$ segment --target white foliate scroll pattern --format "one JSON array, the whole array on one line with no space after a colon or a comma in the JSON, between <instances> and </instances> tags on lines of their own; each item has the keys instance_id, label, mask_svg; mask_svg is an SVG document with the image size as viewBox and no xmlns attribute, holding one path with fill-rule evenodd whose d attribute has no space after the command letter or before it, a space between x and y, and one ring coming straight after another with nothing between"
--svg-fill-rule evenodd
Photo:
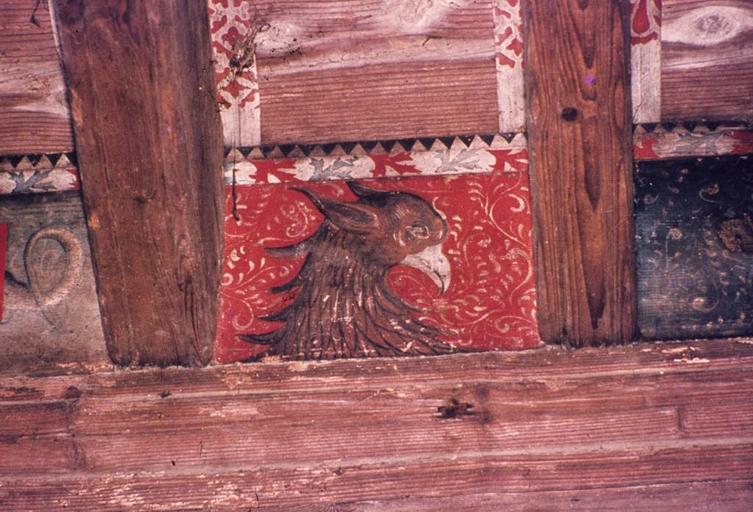
<instances>
[{"instance_id":1,"label":"white foliate scroll pattern","mask_svg":"<svg viewBox=\"0 0 753 512\"><path fill-rule=\"evenodd\" d=\"M516 132L525 130L524 89L523 62L523 26L521 12L521 0L494 0L493 13L497 77L497 88L500 132Z\"/></svg>"},{"instance_id":2,"label":"white foliate scroll pattern","mask_svg":"<svg viewBox=\"0 0 753 512\"><path fill-rule=\"evenodd\" d=\"M356 149L348 153L343 150L315 156L316 150L307 157L272 157L252 152L245 155L238 149L231 149L225 159L225 184L247 185L307 181L323 181L391 177L417 175L426 176L528 171L528 157L525 134L514 134L508 141L500 135L494 135L489 144L477 136L466 142L456 138L439 149L437 143L429 146L437 149L419 151L406 149L403 145L395 144L389 152L384 150L368 153Z\"/></svg>"},{"instance_id":3,"label":"white foliate scroll pattern","mask_svg":"<svg viewBox=\"0 0 753 512\"><path fill-rule=\"evenodd\" d=\"M410 266L397 266L390 274L391 288L399 297L423 311L419 316L429 324L442 327L444 340L464 349L483 350L532 348L540 344L535 319L536 307L532 252L530 197L527 172L501 172L497 173L420 177L402 177L369 181L367 186L412 193L426 200L448 221L449 233L441 248L450 265L452 278L448 289L442 292L421 272ZM342 181L324 181L293 186L267 185L235 187L235 211L227 216L225 224L225 253L216 357L219 362L232 362L252 356L264 347L252 347L237 338L239 334L271 332L280 325L264 318L295 300L296 291L274 292L274 288L289 282L298 272L307 255L281 257L268 252L268 248L289 246L311 236L324 219L308 198L296 189L302 187L341 202L355 201L355 197ZM229 197L227 211L233 211Z\"/></svg>"},{"instance_id":4,"label":"white foliate scroll pattern","mask_svg":"<svg viewBox=\"0 0 753 512\"><path fill-rule=\"evenodd\" d=\"M633 109L633 119L635 123L653 123L661 121L661 13L662 9L661 0L630 0L631 12L630 24L631 34L631 89Z\"/></svg>"},{"instance_id":5,"label":"white foliate scroll pattern","mask_svg":"<svg viewBox=\"0 0 753 512\"><path fill-rule=\"evenodd\" d=\"M75 166L65 154L55 154L53 155L27 155L19 157L0 157L0 195L11 194L41 193L50 192L61 192L73 190L78 190L80 186L78 172Z\"/></svg>"},{"instance_id":6,"label":"white foliate scroll pattern","mask_svg":"<svg viewBox=\"0 0 753 512\"><path fill-rule=\"evenodd\" d=\"M681 126L667 127L659 125L648 130L643 126L638 126L634 131L634 159L639 160L659 160L673 158L680 158L727 155L745 155L753 153L753 130L749 125L733 123L711 127L704 125L689 127Z\"/></svg>"},{"instance_id":7,"label":"white foliate scroll pattern","mask_svg":"<svg viewBox=\"0 0 753 512\"><path fill-rule=\"evenodd\" d=\"M255 37L264 28L257 25L251 3L243 0L209 0L209 14L218 98L226 146L234 147L258 145L260 141L260 100L258 78L255 56Z\"/></svg>"},{"instance_id":8,"label":"white foliate scroll pattern","mask_svg":"<svg viewBox=\"0 0 753 512\"><path fill-rule=\"evenodd\" d=\"M437 182L427 182L418 187L418 193L424 196L437 195L433 205L438 211L452 212L449 217L450 230L445 249L453 271L453 293L440 296L431 296L426 293L427 287L424 280L410 284L399 281L423 280L424 276L410 268L399 268L394 277L394 286L409 302L428 312L421 319L447 326L456 337L455 344L484 350L529 348L536 345L538 334L536 323L536 301L532 244L530 197L527 175L522 172L496 176L465 176L462 186L467 195L459 209L457 196L441 192L448 185Z\"/></svg>"},{"instance_id":9,"label":"white foliate scroll pattern","mask_svg":"<svg viewBox=\"0 0 753 512\"><path fill-rule=\"evenodd\" d=\"M235 207L236 222L232 212L226 215L224 240L226 250L224 271L222 277L220 295L224 306L220 317L232 330L240 332L247 330L260 317L273 311L279 306L279 302L271 301L269 291L271 287L292 278L297 270L296 262L269 257L264 248L283 245L291 239L303 238L314 230L319 220L313 211L305 207L304 200L280 205L278 190L270 187L260 187L254 191L253 201L240 201ZM260 233L260 237L249 236L249 233Z\"/></svg>"}]
</instances>

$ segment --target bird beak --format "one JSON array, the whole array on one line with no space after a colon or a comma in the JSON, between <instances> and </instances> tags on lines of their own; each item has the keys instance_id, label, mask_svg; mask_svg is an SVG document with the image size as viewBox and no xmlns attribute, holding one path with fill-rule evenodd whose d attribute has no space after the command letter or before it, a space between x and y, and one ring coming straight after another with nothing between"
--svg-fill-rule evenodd
<instances>
[{"instance_id":1,"label":"bird beak","mask_svg":"<svg viewBox=\"0 0 753 512\"><path fill-rule=\"evenodd\" d=\"M451 270L449 261L442 252L441 244L428 247L419 253L408 255L402 262L402 264L415 268L425 273L443 293L448 289L451 278Z\"/></svg>"}]
</instances>

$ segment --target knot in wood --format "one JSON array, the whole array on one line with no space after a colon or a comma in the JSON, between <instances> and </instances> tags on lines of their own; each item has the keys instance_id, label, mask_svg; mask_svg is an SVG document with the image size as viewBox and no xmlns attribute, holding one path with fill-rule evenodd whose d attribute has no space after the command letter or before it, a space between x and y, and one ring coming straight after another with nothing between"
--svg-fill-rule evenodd
<instances>
[{"instance_id":1,"label":"knot in wood","mask_svg":"<svg viewBox=\"0 0 753 512\"><path fill-rule=\"evenodd\" d=\"M567 122L572 122L576 120L578 116L578 110L573 107L564 107L561 112L561 118Z\"/></svg>"},{"instance_id":2,"label":"knot in wood","mask_svg":"<svg viewBox=\"0 0 753 512\"><path fill-rule=\"evenodd\" d=\"M475 414L474 405L467 402L460 402L455 398L451 398L446 406L441 406L437 408L438 415L440 419L446 419L459 418L465 416L470 416Z\"/></svg>"}]
</instances>

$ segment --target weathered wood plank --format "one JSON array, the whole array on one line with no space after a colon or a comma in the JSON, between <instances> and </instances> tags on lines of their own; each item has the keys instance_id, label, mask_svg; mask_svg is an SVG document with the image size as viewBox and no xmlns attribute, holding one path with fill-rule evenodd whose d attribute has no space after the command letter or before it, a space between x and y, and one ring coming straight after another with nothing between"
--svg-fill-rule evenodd
<instances>
[{"instance_id":1,"label":"weathered wood plank","mask_svg":"<svg viewBox=\"0 0 753 512\"><path fill-rule=\"evenodd\" d=\"M471 133L492 133L498 130L497 89L491 0L473 0L460 2L394 1L366 2L361 0L334 2L268 1L253 2L254 19L270 27L256 38L256 63L259 80L262 143L318 142L393 138Z\"/></svg>"},{"instance_id":2,"label":"weathered wood plank","mask_svg":"<svg viewBox=\"0 0 753 512\"><path fill-rule=\"evenodd\" d=\"M442 381L458 384L493 381L512 383L524 392L540 387L538 383L527 384L532 368L547 368L534 380L546 382L560 378L596 378L608 374L617 377L640 374L661 375L691 372L700 376L722 369L747 368L753 359L753 340L743 339L729 341L682 343L655 343L603 349L585 349L575 352L552 347L547 349L504 353L462 354L437 358L411 358L386 361L382 359L318 362L276 363L272 362L250 365L224 365L197 372L187 372L174 368L167 369L93 374L43 374L0 379L0 401L59 400L71 394L86 393L98 398L114 397L123 394L137 394L159 396L167 391L172 394L187 392L208 394L229 391L248 393L284 392L297 393L310 388L312 383L327 384L327 389L346 391L356 384L362 389L378 389L392 386L404 373L425 382ZM295 376L293 380L281 379L281 375ZM719 375L709 374L708 379L714 380Z\"/></svg>"},{"instance_id":3,"label":"weathered wood plank","mask_svg":"<svg viewBox=\"0 0 753 512\"><path fill-rule=\"evenodd\" d=\"M713 503L714 512L748 512L753 498L753 492L750 488L750 480L680 484L663 484L609 489L609 501L604 499L604 489L581 489L570 491L539 491L518 493L499 491L480 494L465 494L442 497L440 506L435 497L418 498L404 497L391 500L348 502L345 509L354 512L435 512L440 509L455 512L498 512L502 510L539 510L543 511L570 510L601 512L656 512L658 508L665 510L682 510L688 512L708 512L708 503ZM288 512L332 512L332 505L319 506L313 505L284 509ZM257 510L281 511L273 505L261 506Z\"/></svg>"},{"instance_id":4,"label":"weathered wood plank","mask_svg":"<svg viewBox=\"0 0 753 512\"><path fill-rule=\"evenodd\" d=\"M129 2L118 0L83 4L73 1L59 0L57 10L66 76L70 90L83 192L92 244L104 327L110 357L119 364L206 364L211 358L214 335L222 238L223 191L221 175L222 157L222 130L215 104L206 2Z\"/></svg>"},{"instance_id":5,"label":"weathered wood plank","mask_svg":"<svg viewBox=\"0 0 753 512\"><path fill-rule=\"evenodd\" d=\"M634 451L671 447L687 442L720 442L747 437L753 409L747 398L730 389L706 398L695 394L696 405L685 398L664 397L665 406L646 406L634 395L629 404L621 400L613 405L608 397L577 401L569 406L546 399L534 399L524 405L499 400L503 390L490 389L488 399L481 399L469 389L453 393L451 389L432 388L413 395L408 390L359 393L344 398L342 393L294 396L188 399L173 407L169 398L155 404L121 401L111 407L101 402L82 404L75 412L70 428L76 437L37 434L43 444L51 437L74 444L86 455L85 468L98 471L117 472L168 470L174 464L183 468L204 465L213 467L232 466L252 459L255 464L274 465L283 460L290 464L332 463L364 458L363 447L369 446L368 456L379 460L400 453L401 457L412 458L445 451L514 454L526 446L538 454L569 454L621 448L629 444ZM437 416L437 407L447 403L447 395L474 402L477 414L462 421L441 421ZM710 400L727 400L729 407L709 407ZM385 436L384 431L401 432L401 436ZM749 383L741 388L749 394L753 388ZM332 436L332 432L346 432L348 436ZM78 463L71 453L70 468ZM112 410L117 404L123 411ZM612 391L620 388L613 382Z\"/></svg>"},{"instance_id":6,"label":"weathered wood plank","mask_svg":"<svg viewBox=\"0 0 753 512\"><path fill-rule=\"evenodd\" d=\"M43 378L20 377L0 379L0 504L7 510L33 510L52 503L73 510L142 510L150 507L168 510L235 510L246 507L273 510L386 510L450 510L443 503L478 503L478 510L494 510L494 503L516 507L543 500L555 509L583 504L584 510L618 510L617 504L636 499L636 510L656 510L668 504L690 510L744 510L751 502L750 474L753 469L753 400L753 344L749 339L728 341L642 345L574 351L560 349L397 360L339 361L324 363L276 363L186 370L168 369ZM472 414L442 419L438 409L452 399L473 405ZM431 509L429 499L444 505Z\"/></svg>"},{"instance_id":7,"label":"weathered wood plank","mask_svg":"<svg viewBox=\"0 0 753 512\"><path fill-rule=\"evenodd\" d=\"M661 34L662 100L662 118L668 120L736 119L753 120L753 4L745 0L664 0L663 5L663 25Z\"/></svg>"},{"instance_id":8,"label":"weathered wood plank","mask_svg":"<svg viewBox=\"0 0 753 512\"><path fill-rule=\"evenodd\" d=\"M75 460L74 445L68 436L49 436L42 438L9 436L3 435L0 439L0 473L5 475L14 473L18 474L37 475L63 474L76 467ZM3 482L0 486L0 505L4 505L3 501L2 490L5 485Z\"/></svg>"},{"instance_id":9,"label":"weathered wood plank","mask_svg":"<svg viewBox=\"0 0 753 512\"><path fill-rule=\"evenodd\" d=\"M47 0L0 0L0 120L0 154L18 154L63 152L72 150L73 144L69 110L49 12Z\"/></svg>"},{"instance_id":10,"label":"weathered wood plank","mask_svg":"<svg viewBox=\"0 0 753 512\"><path fill-rule=\"evenodd\" d=\"M167 460L164 471L123 474L102 474L78 472L34 478L20 477L0 481L0 502L9 510L36 510L43 504L65 505L68 510L143 510L147 506L162 510L234 510L266 506L271 510L336 510L349 504L401 500L441 499L503 490L519 507L528 504L540 493L563 493L567 498L584 491L604 505L611 504L613 496L628 493L644 494L643 506L650 510L662 510L666 504L661 494L652 499L640 491L647 488L680 484L688 489L708 483L718 490L703 497L691 492L674 502L682 509L721 510L725 504L738 507L741 501L750 505L750 472L753 465L753 444L648 449L641 452L609 452L547 456L537 454L513 453L469 454L452 452L413 460L396 457L381 460L343 461L305 465L258 466L250 460L245 467L219 471L208 466L187 471ZM729 502L717 492L726 488L738 489ZM737 486L743 480L749 491L744 492ZM441 507L432 510L455 510Z\"/></svg>"},{"instance_id":11,"label":"weathered wood plank","mask_svg":"<svg viewBox=\"0 0 753 512\"><path fill-rule=\"evenodd\" d=\"M582 345L625 342L633 338L635 309L634 276L632 249L632 191L626 17L626 3L617 1L581 2L573 0L534 0L528 2L526 55L529 149L533 188L540 332L545 341Z\"/></svg>"},{"instance_id":12,"label":"weathered wood plank","mask_svg":"<svg viewBox=\"0 0 753 512\"><path fill-rule=\"evenodd\" d=\"M535 381L524 386L486 382L465 386L436 381L426 386L412 380L393 388L347 391L322 385L309 391L275 392L264 390L216 394L122 395L96 399L85 392L78 397L58 402L5 404L0 407L9 424L2 431L7 439L23 439L32 436L45 446L52 440L73 445L86 456L83 469L114 472L161 471L175 464L183 468L201 464L216 467L238 464L251 459L257 464L306 464L359 459L367 445L370 457L387 458L398 452L404 457L419 457L424 454L466 450L471 445L477 452L514 451L534 446L536 453L577 453L628 446L636 450L693 441L738 439L747 437L753 412L749 397L753 387L750 371L729 370L704 376L708 384L698 386L698 375L691 372L668 378L659 374L617 378L559 379L555 382ZM474 405L475 413L461 421L441 421L436 408L446 404L449 397ZM18 471L30 471L27 461L18 461L19 467L14 467L7 448L0 450L7 462L6 476ZM81 464L74 451L69 453L69 469ZM384 436L383 431L401 432L401 436ZM348 430L349 436L331 436Z\"/></svg>"},{"instance_id":13,"label":"weathered wood plank","mask_svg":"<svg viewBox=\"0 0 753 512\"><path fill-rule=\"evenodd\" d=\"M497 130L496 75L492 59L442 62L417 62L410 65L383 63L379 65L338 69L317 69L313 71L278 75L266 70L264 60L260 56L261 137L262 143L310 143L349 140L362 140L481 133L492 133Z\"/></svg>"}]
</instances>

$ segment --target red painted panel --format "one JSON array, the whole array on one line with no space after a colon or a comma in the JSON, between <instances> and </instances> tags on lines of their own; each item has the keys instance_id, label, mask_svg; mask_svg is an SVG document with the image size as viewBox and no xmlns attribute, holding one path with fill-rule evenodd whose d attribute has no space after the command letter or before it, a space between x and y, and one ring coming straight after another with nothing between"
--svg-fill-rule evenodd
<instances>
[{"instance_id":1,"label":"red painted panel","mask_svg":"<svg viewBox=\"0 0 753 512\"><path fill-rule=\"evenodd\" d=\"M443 294L427 275L411 267L397 266L392 269L388 282L392 292L405 302L422 310L414 314L416 320L439 326L445 333L443 340L465 350L521 349L535 347L540 343L535 320L535 287L533 271L529 182L527 173L510 172L497 174L401 178L363 181L368 187L413 193L423 199L447 220L448 232L441 249L450 263L451 277L449 286ZM267 346L253 345L239 339L237 335L267 333L280 327L280 322L264 321L262 317L279 311L294 300L296 290L272 294L272 288L289 282L302 268L304 256L281 257L270 254L266 248L288 246L312 236L323 221L323 217L308 197L289 185L236 186L236 204L233 210L232 190L229 186L225 235L225 253L216 359L223 363L241 360L265 350ZM298 185L318 195L342 203L352 202L357 198L343 181Z\"/></svg>"}]
</instances>

